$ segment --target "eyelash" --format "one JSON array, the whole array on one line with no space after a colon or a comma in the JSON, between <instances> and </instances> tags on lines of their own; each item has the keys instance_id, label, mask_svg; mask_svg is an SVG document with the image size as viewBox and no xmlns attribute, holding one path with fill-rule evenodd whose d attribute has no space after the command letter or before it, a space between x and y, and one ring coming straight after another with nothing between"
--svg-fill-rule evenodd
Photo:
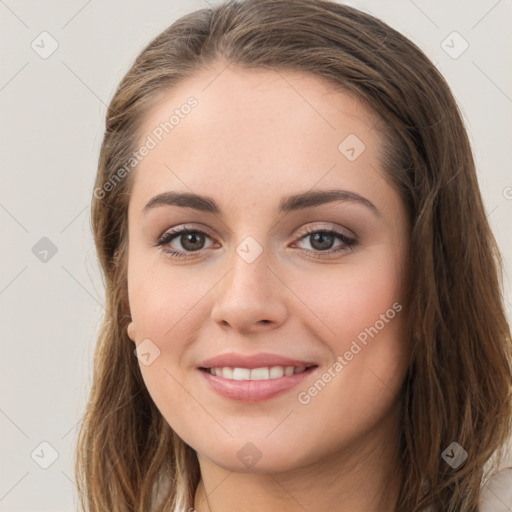
<instances>
[{"instance_id":1,"label":"eyelash","mask_svg":"<svg viewBox=\"0 0 512 512\"><path fill-rule=\"evenodd\" d=\"M326 235L332 235L343 242L345 247L323 251L316 250L302 249L302 251L313 256L322 258L331 256L334 253L345 251L351 251L358 244L357 240L337 231L331 229L307 228L305 233L300 236L296 241L300 241L313 234L320 233ZM164 247L172 242L176 238L182 235L193 233L203 234L210 238L208 234L203 230L197 229L181 228L183 229L170 230L166 232L161 236L156 245L158 247ZM182 252L164 248L164 252L172 258L183 259L188 259L189 255ZM201 250L196 251L189 251L189 254L199 253Z\"/></svg>"}]
</instances>

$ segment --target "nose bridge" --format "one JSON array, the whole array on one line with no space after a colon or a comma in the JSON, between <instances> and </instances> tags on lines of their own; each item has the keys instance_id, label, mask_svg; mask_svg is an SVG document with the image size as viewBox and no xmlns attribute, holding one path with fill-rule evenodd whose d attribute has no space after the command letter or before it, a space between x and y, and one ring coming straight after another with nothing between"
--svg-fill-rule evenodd
<instances>
[{"instance_id":1,"label":"nose bridge","mask_svg":"<svg viewBox=\"0 0 512 512\"><path fill-rule=\"evenodd\" d=\"M255 324L281 323L286 315L285 299L283 286L274 275L271 266L269 255L262 245L254 237L248 236L236 246L229 263L229 270L219 286L212 312L212 318L216 321L240 329L249 329Z\"/></svg>"},{"instance_id":2,"label":"nose bridge","mask_svg":"<svg viewBox=\"0 0 512 512\"><path fill-rule=\"evenodd\" d=\"M238 296L242 299L247 296L252 298L253 303L257 300L268 298L271 296L271 289L272 285L269 281L269 276L271 273L269 266L270 260L268 252L253 236L247 236L235 247L230 262L230 271L225 280L224 287L224 291Z\"/></svg>"}]
</instances>

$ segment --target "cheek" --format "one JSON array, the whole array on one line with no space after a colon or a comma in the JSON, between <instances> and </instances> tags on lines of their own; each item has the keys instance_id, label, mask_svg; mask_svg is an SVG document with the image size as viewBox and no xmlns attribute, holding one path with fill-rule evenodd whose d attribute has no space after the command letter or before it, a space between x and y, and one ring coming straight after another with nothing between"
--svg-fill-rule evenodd
<instances>
[{"instance_id":1,"label":"cheek","mask_svg":"<svg viewBox=\"0 0 512 512\"><path fill-rule=\"evenodd\" d=\"M191 395L186 391L192 388L187 380L191 361L187 359L188 348L198 336L198 327L203 324L199 315L201 298L214 283L200 282L191 274L179 269L172 271L170 266L157 262L149 264L141 258L139 262L134 257L128 271L128 284L131 312L136 328L136 340L139 354L150 353L150 364L144 364L143 358L139 355L139 367L147 389L154 402L170 425L186 440L191 418L203 419L198 408L198 402L191 400Z\"/></svg>"},{"instance_id":2,"label":"cheek","mask_svg":"<svg viewBox=\"0 0 512 512\"><path fill-rule=\"evenodd\" d=\"M398 395L408 365L408 348L406 328L406 310L399 281L401 269L398 259L377 251L369 258L326 272L324 276L317 274L314 279L304 276L297 280L298 295L308 297L307 306L314 314L306 324L318 326L317 334L328 348L332 358L324 373L319 376L321 381L311 382L309 388L304 387L299 401L312 418L325 414L326 406L336 405L329 414L333 429L340 421L348 428L360 429L378 420Z\"/></svg>"},{"instance_id":3,"label":"cheek","mask_svg":"<svg viewBox=\"0 0 512 512\"><path fill-rule=\"evenodd\" d=\"M306 272L299 276L294 284L294 288L313 314L320 320L319 325L326 334L326 338L332 339L332 347L341 353L348 349L351 341L359 335L364 338L366 330L378 323L378 328L382 324L381 315L385 316L384 320L393 319L386 326L386 331L395 330L400 322L395 320L404 315L398 315L392 304L399 302L403 309L400 281L401 264L399 259L390 255L381 247L359 258L354 254L353 260L344 264L327 268L321 272L310 273Z\"/></svg>"},{"instance_id":4,"label":"cheek","mask_svg":"<svg viewBox=\"0 0 512 512\"><path fill-rule=\"evenodd\" d=\"M140 256L134 251L133 257L129 260L128 271L128 289L131 312L136 326L138 340L147 337L153 337L155 342L159 345L171 339L174 343L183 340L183 336L176 336L175 331L179 331L184 324L190 324L190 320L201 299L215 284L215 278L207 275L200 279L195 275L192 267L172 268L161 254L158 258Z\"/></svg>"}]
</instances>

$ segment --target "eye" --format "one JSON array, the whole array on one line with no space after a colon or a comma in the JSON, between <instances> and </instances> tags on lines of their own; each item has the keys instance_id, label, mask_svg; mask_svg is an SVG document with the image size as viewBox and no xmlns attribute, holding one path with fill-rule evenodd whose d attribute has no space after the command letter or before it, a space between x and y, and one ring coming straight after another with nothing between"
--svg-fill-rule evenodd
<instances>
[{"instance_id":1,"label":"eye","mask_svg":"<svg viewBox=\"0 0 512 512\"><path fill-rule=\"evenodd\" d=\"M344 234L344 233L331 229L320 229L308 228L305 235L301 236L299 240L300 241L309 239L311 247L314 249L304 249L305 252L316 257L329 257L336 253L350 251L357 245L357 240ZM334 249L332 249L334 243L336 239L342 242Z\"/></svg>"},{"instance_id":2,"label":"eye","mask_svg":"<svg viewBox=\"0 0 512 512\"><path fill-rule=\"evenodd\" d=\"M205 232L199 229L192 229L184 227L185 228L173 229L169 230L162 235L156 245L164 247L164 252L175 258L186 258L190 256L187 253L197 252L204 249L204 244L205 238L210 238ZM181 246L178 251L174 249L171 244L175 240Z\"/></svg>"},{"instance_id":3,"label":"eye","mask_svg":"<svg viewBox=\"0 0 512 512\"><path fill-rule=\"evenodd\" d=\"M185 259L193 257L192 253L199 252L204 249L205 239L212 239L206 232L200 229L193 229L185 226L180 228L174 228L167 231L160 237L156 245L164 248L163 251L172 258ZM300 237L296 243L309 239L312 249L302 249L302 251L315 257L331 257L333 254L352 250L357 243L356 239L348 236L341 232L331 229L318 229L308 228L305 233ZM333 245L337 239L342 243L333 249ZM182 247L173 247L172 243L176 243Z\"/></svg>"}]
</instances>

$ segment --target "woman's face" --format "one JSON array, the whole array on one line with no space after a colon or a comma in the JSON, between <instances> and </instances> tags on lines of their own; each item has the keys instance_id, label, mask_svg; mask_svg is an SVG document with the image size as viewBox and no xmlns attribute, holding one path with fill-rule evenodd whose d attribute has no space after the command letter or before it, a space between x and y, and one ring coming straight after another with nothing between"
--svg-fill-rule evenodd
<instances>
[{"instance_id":1,"label":"woman's face","mask_svg":"<svg viewBox=\"0 0 512 512\"><path fill-rule=\"evenodd\" d=\"M136 345L142 376L155 403L173 430L205 460L233 471L283 471L315 463L333 455L388 438L396 425L398 397L409 359L404 298L408 228L405 206L396 192L387 182L377 160L382 136L375 130L376 119L361 103L312 75L295 72L247 71L220 66L173 87L145 119L139 145L141 160L135 172L129 210L128 291L132 320L128 332ZM223 368L213 375L203 368Z\"/></svg>"}]
</instances>

